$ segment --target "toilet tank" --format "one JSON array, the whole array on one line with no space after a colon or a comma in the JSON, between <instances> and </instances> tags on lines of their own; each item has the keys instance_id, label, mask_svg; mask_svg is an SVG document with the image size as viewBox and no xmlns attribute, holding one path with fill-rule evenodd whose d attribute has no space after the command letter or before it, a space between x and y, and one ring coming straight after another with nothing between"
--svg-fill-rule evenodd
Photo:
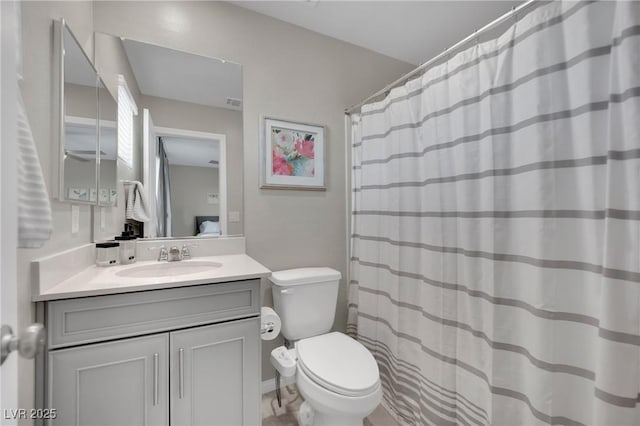
<instances>
[{"instance_id":1,"label":"toilet tank","mask_svg":"<svg viewBox=\"0 0 640 426\"><path fill-rule=\"evenodd\" d=\"M280 317L282 325L281 332L286 339L293 341L326 333L331 330L334 322L339 284L341 276L340 272L326 267L316 267L285 270L272 273L270 280L273 284L272 288L274 301L274 309Z\"/></svg>"}]
</instances>

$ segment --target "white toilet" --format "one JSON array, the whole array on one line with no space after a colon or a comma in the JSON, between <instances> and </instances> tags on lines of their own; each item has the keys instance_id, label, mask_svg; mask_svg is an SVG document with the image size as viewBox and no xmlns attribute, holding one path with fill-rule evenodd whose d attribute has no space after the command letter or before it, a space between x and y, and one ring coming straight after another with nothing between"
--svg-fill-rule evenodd
<instances>
[{"instance_id":1,"label":"white toilet","mask_svg":"<svg viewBox=\"0 0 640 426\"><path fill-rule=\"evenodd\" d=\"M283 336L295 345L293 349L277 348L272 353L272 363L284 376L295 374L298 388L308 405L301 407L299 419L301 424L320 426L362 426L364 418L376 408L383 398L377 363L369 351L357 341L339 332L329 332L334 322L339 283L341 273L327 267L294 269L274 272L270 279L273 284L274 309L281 318Z\"/></svg>"}]
</instances>

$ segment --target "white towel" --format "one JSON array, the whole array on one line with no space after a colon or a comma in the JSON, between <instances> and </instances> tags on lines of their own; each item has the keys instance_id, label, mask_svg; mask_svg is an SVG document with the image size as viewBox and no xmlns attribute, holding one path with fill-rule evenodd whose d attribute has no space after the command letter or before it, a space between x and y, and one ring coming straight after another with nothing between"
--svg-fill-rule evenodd
<instances>
[{"instance_id":1,"label":"white towel","mask_svg":"<svg viewBox=\"0 0 640 426\"><path fill-rule=\"evenodd\" d=\"M25 248L39 248L49 239L52 232L52 222L51 207L31 129L26 113L20 90L18 90L17 127L17 136L18 148L17 159L18 221L18 247Z\"/></svg>"},{"instance_id":2,"label":"white towel","mask_svg":"<svg viewBox=\"0 0 640 426\"><path fill-rule=\"evenodd\" d=\"M130 181L126 192L127 196L126 205L126 218L135 220L141 222L148 222L150 219L149 214L148 203L146 195L146 191L142 183L135 181Z\"/></svg>"}]
</instances>

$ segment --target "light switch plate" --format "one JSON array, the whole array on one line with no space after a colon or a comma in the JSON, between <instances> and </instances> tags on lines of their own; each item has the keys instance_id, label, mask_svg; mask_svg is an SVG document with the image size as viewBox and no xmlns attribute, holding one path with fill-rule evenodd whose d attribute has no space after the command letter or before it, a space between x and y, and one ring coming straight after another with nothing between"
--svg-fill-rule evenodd
<instances>
[{"instance_id":1,"label":"light switch plate","mask_svg":"<svg viewBox=\"0 0 640 426\"><path fill-rule=\"evenodd\" d=\"M79 206L75 205L71 205L71 234L75 234L79 232L79 218L80 214L79 210Z\"/></svg>"},{"instance_id":2,"label":"light switch plate","mask_svg":"<svg viewBox=\"0 0 640 426\"><path fill-rule=\"evenodd\" d=\"M207 204L211 205L218 204L219 204L219 194L215 193L208 193L207 196Z\"/></svg>"},{"instance_id":3,"label":"light switch plate","mask_svg":"<svg viewBox=\"0 0 640 426\"><path fill-rule=\"evenodd\" d=\"M236 211L229 211L229 222L240 222L240 212Z\"/></svg>"}]
</instances>

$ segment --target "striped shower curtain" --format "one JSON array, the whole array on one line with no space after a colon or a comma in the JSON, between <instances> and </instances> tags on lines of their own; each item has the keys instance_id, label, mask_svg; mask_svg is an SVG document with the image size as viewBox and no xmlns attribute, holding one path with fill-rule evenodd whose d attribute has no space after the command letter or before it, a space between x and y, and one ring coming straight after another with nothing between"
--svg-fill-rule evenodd
<instances>
[{"instance_id":1,"label":"striped shower curtain","mask_svg":"<svg viewBox=\"0 0 640 426\"><path fill-rule=\"evenodd\" d=\"M540 6L521 18L496 40L478 43L389 94L385 100L365 106L353 120L353 185L349 330L371 350L379 363L386 405L404 424L516 425L545 424L640 425L640 2L554 2Z\"/></svg>"}]
</instances>

